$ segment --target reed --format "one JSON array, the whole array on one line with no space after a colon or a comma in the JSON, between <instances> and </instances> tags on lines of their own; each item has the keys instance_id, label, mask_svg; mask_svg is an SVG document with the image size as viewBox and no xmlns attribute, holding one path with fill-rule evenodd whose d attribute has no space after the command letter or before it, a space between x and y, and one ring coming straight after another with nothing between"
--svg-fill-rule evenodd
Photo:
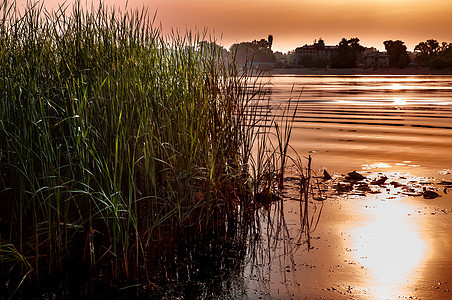
<instances>
[{"instance_id":1,"label":"reed","mask_svg":"<svg viewBox=\"0 0 452 300\"><path fill-rule=\"evenodd\" d=\"M73 7L61 6L54 12L44 11L41 2L30 6L21 14L14 4L3 1L0 5L0 151L0 277L5 278L13 270L23 275L30 283L39 282L40 278L65 270L70 261L94 271L102 268L108 278L139 282L153 279L150 253L165 239L174 239L179 235L200 233L210 230L237 232L244 229L237 225L245 219L243 211L252 205L258 192L273 185L276 151L267 145L269 130L263 128L260 107L263 91L254 71L239 66L212 43L204 43L205 35L192 33L163 35L147 10L122 12L107 8L101 2L98 9L85 10L78 1ZM258 158L252 154L257 145ZM285 156L287 148L279 146Z\"/></svg>"}]
</instances>

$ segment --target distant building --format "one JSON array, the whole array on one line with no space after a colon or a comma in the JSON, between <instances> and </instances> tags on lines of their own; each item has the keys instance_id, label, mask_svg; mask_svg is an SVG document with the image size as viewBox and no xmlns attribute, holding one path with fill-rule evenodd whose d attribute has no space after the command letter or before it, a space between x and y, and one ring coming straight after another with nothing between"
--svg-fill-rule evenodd
<instances>
[{"instance_id":1,"label":"distant building","mask_svg":"<svg viewBox=\"0 0 452 300\"><path fill-rule=\"evenodd\" d=\"M365 57L365 66L371 68L389 67L389 60L390 56L388 54L377 51L369 53Z\"/></svg>"},{"instance_id":2,"label":"distant building","mask_svg":"<svg viewBox=\"0 0 452 300\"><path fill-rule=\"evenodd\" d=\"M295 53L296 51L296 63L300 63L302 59L303 56L309 56L313 58L313 59L322 58L328 59L329 64L331 61L331 57L333 57L337 48L337 46L326 46L323 40L319 38L319 41L314 43L313 45L307 45L307 44L301 47L296 48Z\"/></svg>"}]
</instances>

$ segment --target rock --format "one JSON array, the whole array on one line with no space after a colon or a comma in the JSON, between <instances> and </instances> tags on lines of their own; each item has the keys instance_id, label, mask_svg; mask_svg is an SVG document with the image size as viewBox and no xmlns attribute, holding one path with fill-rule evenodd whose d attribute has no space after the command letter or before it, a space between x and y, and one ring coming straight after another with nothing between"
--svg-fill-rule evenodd
<instances>
[{"instance_id":1,"label":"rock","mask_svg":"<svg viewBox=\"0 0 452 300\"><path fill-rule=\"evenodd\" d=\"M432 191L427 190L422 193L424 194L422 194L425 199L434 199L440 196L439 194L433 191Z\"/></svg>"},{"instance_id":2,"label":"rock","mask_svg":"<svg viewBox=\"0 0 452 300\"><path fill-rule=\"evenodd\" d=\"M385 176L382 177L377 180L372 181L371 184L374 185L380 185L380 186L384 184L388 178Z\"/></svg>"},{"instance_id":3,"label":"rock","mask_svg":"<svg viewBox=\"0 0 452 300\"><path fill-rule=\"evenodd\" d=\"M349 192L353 189L352 185L343 185L339 183L333 187L339 194L341 194L345 192Z\"/></svg>"},{"instance_id":4,"label":"rock","mask_svg":"<svg viewBox=\"0 0 452 300\"><path fill-rule=\"evenodd\" d=\"M360 181L365 179L365 177L357 172L356 171L356 170L352 172L347 173L350 178L351 179L356 181Z\"/></svg>"},{"instance_id":5,"label":"rock","mask_svg":"<svg viewBox=\"0 0 452 300\"><path fill-rule=\"evenodd\" d=\"M371 190L367 184L365 183L361 183L357 188L357 190L367 192L371 191Z\"/></svg>"},{"instance_id":6,"label":"rock","mask_svg":"<svg viewBox=\"0 0 452 300\"><path fill-rule=\"evenodd\" d=\"M403 186L403 185L398 182L394 181L393 180L390 184L395 188L397 188Z\"/></svg>"},{"instance_id":7,"label":"rock","mask_svg":"<svg viewBox=\"0 0 452 300\"><path fill-rule=\"evenodd\" d=\"M325 170L324 170L323 174L324 172L323 180L326 181L331 180L332 178L329 173Z\"/></svg>"}]
</instances>

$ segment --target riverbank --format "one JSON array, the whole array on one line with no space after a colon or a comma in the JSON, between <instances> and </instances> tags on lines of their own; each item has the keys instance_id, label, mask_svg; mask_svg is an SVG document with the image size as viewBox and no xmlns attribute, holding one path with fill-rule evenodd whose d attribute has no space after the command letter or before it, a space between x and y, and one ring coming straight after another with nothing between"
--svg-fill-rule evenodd
<instances>
[{"instance_id":1,"label":"riverbank","mask_svg":"<svg viewBox=\"0 0 452 300\"><path fill-rule=\"evenodd\" d=\"M393 68L376 69L358 68L335 69L331 68L286 68L282 69L276 69L269 71L273 75L377 75L444 75L452 75L452 69L440 70L436 70L428 68L407 68L403 69Z\"/></svg>"}]
</instances>

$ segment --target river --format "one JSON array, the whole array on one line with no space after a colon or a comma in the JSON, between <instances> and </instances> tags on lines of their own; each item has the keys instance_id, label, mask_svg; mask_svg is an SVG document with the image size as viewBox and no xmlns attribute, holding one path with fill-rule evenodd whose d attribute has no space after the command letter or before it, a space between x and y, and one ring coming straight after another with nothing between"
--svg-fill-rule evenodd
<instances>
[{"instance_id":1,"label":"river","mask_svg":"<svg viewBox=\"0 0 452 300\"><path fill-rule=\"evenodd\" d=\"M297 76L286 75L272 77L270 86L270 103L274 107L287 105L289 98L292 109L296 107L291 143L298 155L313 157L313 169L321 175L325 168L333 177L332 183L326 185L330 190L326 201L312 201L312 218L311 237L309 246L299 235L300 223L300 206L297 200L287 200L274 206L262 214L261 246L248 262L244 272L244 297L251 299L452 299L452 234L452 189L450 185L452 178L452 76ZM365 176L367 191L362 193L355 188L352 192L340 194L333 186L344 181L344 175L354 170ZM430 200L422 196L425 190L435 191L440 196ZM386 184L376 185L370 183L382 177L388 177Z\"/></svg>"},{"instance_id":2,"label":"river","mask_svg":"<svg viewBox=\"0 0 452 300\"><path fill-rule=\"evenodd\" d=\"M452 162L450 151L452 147L452 76L275 76L272 81L272 101L284 102L290 98L299 105L295 121L292 143L298 153L310 153L316 165L331 168L338 172L365 167L372 169L384 167L391 170L406 171L423 176L432 176Z\"/></svg>"}]
</instances>

